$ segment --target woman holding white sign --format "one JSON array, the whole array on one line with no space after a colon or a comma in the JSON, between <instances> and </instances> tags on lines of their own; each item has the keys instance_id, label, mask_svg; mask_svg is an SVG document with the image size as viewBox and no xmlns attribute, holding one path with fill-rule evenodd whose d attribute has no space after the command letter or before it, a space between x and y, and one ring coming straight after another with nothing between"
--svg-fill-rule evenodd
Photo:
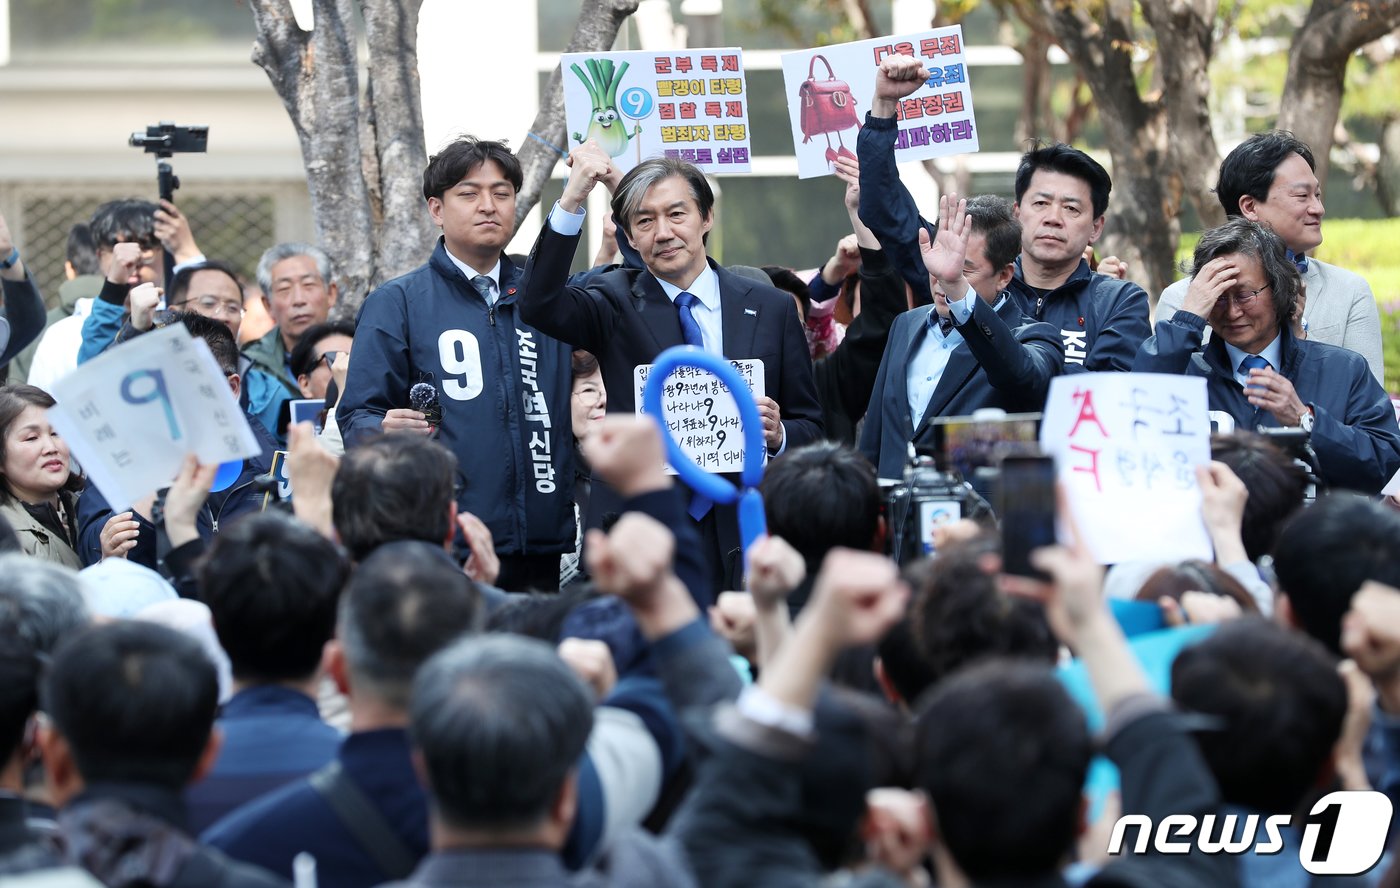
<instances>
[{"instance_id":1,"label":"woman holding white sign","mask_svg":"<svg viewBox=\"0 0 1400 888\"><path fill-rule=\"evenodd\" d=\"M0 388L0 490L0 514L14 527L25 553L75 569L81 569L83 564L76 552L76 494L84 487L81 475L72 472L68 446L49 423L46 412L55 402L51 396L37 387L17 384Z\"/></svg>"}]
</instances>

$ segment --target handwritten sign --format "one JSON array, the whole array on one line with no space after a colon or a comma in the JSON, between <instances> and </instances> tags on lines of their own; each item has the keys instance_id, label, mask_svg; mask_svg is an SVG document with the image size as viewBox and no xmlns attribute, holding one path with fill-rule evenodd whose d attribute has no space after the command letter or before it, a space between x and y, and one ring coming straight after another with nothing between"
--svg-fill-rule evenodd
<instances>
[{"instance_id":1,"label":"handwritten sign","mask_svg":"<svg viewBox=\"0 0 1400 888\"><path fill-rule=\"evenodd\" d=\"M193 337L178 323L144 335L112 349L55 383L52 393L58 404L49 410L50 422L68 442L72 454L115 511L120 511L142 497L169 484L188 453L207 464L246 459L262 450L205 341Z\"/></svg>"},{"instance_id":2,"label":"handwritten sign","mask_svg":"<svg viewBox=\"0 0 1400 888\"><path fill-rule=\"evenodd\" d=\"M743 468L745 447L739 408L731 392L714 374L700 368L683 366L676 369L666 382L662 398L662 411L665 423L672 437L684 452L704 471L712 473L737 473ZM760 359L728 361L757 398L764 396L763 364ZM638 365L634 370L635 404L643 405L645 387L655 365Z\"/></svg>"},{"instance_id":3,"label":"handwritten sign","mask_svg":"<svg viewBox=\"0 0 1400 888\"><path fill-rule=\"evenodd\" d=\"M1160 374L1094 373L1058 377L1051 384L1041 428L1041 447L1056 458L1057 474L1067 493L1078 528L1099 562L1106 564L1149 558L1156 560L1211 559L1212 548L1200 514L1201 498L1194 467L1210 462L1206 388L1202 378Z\"/></svg>"},{"instance_id":4,"label":"handwritten sign","mask_svg":"<svg viewBox=\"0 0 1400 888\"><path fill-rule=\"evenodd\" d=\"M569 149L593 138L624 173L647 158L666 156L689 161L709 174L746 173L750 170L751 135L741 48L732 48L653 52L565 53L561 58Z\"/></svg>"},{"instance_id":5,"label":"handwritten sign","mask_svg":"<svg viewBox=\"0 0 1400 888\"><path fill-rule=\"evenodd\" d=\"M951 26L904 36L878 38L783 54L781 58L792 133L799 166L799 179L833 174L835 159L845 153L854 155L856 139L874 95L877 68L887 55L904 55L920 59L931 74L923 86L897 104L895 154L898 163L979 151L979 140L961 26Z\"/></svg>"}]
</instances>

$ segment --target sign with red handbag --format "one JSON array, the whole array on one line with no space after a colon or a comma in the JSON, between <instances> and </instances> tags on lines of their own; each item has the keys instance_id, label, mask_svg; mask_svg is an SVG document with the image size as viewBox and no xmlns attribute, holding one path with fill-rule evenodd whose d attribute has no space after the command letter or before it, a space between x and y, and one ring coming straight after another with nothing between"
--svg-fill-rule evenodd
<instances>
[{"instance_id":1,"label":"sign with red handbag","mask_svg":"<svg viewBox=\"0 0 1400 888\"><path fill-rule=\"evenodd\" d=\"M920 60L927 72L927 79L913 92L895 102L895 161L903 163L979 151L962 27L950 26L907 35L878 38L782 54L781 59L799 179L832 174L840 157L855 159L855 143L872 105L877 72L883 58L899 54Z\"/></svg>"},{"instance_id":2,"label":"sign with red handbag","mask_svg":"<svg viewBox=\"0 0 1400 888\"><path fill-rule=\"evenodd\" d=\"M833 133L859 126L859 121L855 109L856 102L849 86L845 81L836 78L834 71L824 55L816 54L811 59L808 76L799 89L801 113L800 123L804 143L809 142L812 136ZM827 79L816 80L816 66L819 61L826 67Z\"/></svg>"}]
</instances>

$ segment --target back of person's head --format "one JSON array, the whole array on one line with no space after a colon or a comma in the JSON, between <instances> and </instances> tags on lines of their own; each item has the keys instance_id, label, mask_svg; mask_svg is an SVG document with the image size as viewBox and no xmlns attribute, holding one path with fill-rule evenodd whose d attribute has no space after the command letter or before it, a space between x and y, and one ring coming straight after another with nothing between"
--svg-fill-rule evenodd
<instances>
[{"instance_id":1,"label":"back of person's head","mask_svg":"<svg viewBox=\"0 0 1400 888\"><path fill-rule=\"evenodd\" d=\"M1241 532L1247 556L1255 562L1272 551L1281 528L1304 503L1308 484L1307 473L1298 463L1260 434L1238 430L1231 433L1212 436L1212 459L1226 464L1245 485L1248 495L1245 505Z\"/></svg>"},{"instance_id":2,"label":"back of person's head","mask_svg":"<svg viewBox=\"0 0 1400 888\"><path fill-rule=\"evenodd\" d=\"M322 340L334 335L342 335L353 339L355 331L354 323L347 320L341 320L312 325L305 330L288 356L288 365L293 375L298 377L311 374L322 359L322 354L318 347Z\"/></svg>"},{"instance_id":3,"label":"back of person's head","mask_svg":"<svg viewBox=\"0 0 1400 888\"><path fill-rule=\"evenodd\" d=\"M914 636L935 684L978 660L990 657L1025 658L1053 666L1058 656L1058 644L1039 602L1002 592L985 556L997 554L997 541L988 535L944 547L930 565L923 585L917 589L911 604L911 620Z\"/></svg>"},{"instance_id":4,"label":"back of person's head","mask_svg":"<svg viewBox=\"0 0 1400 888\"><path fill-rule=\"evenodd\" d=\"M1021 203L1030 186L1032 178L1037 171L1058 173L1079 179L1089 187L1094 219L1105 215L1112 185L1110 177L1104 167L1083 151L1061 143L1049 145L1039 145L1023 154L1016 173L1014 186L1016 203Z\"/></svg>"},{"instance_id":5,"label":"back of person's head","mask_svg":"<svg viewBox=\"0 0 1400 888\"><path fill-rule=\"evenodd\" d=\"M968 200L966 210L971 219L974 232L983 235L985 242L985 256L994 271L998 272L1014 262L1021 250L1021 224L1015 216L1012 204L1004 198L996 195L977 195Z\"/></svg>"},{"instance_id":6,"label":"back of person's head","mask_svg":"<svg viewBox=\"0 0 1400 888\"><path fill-rule=\"evenodd\" d=\"M68 636L87 627L92 619L85 601L78 574L73 570L20 553L0 554L0 635L17 637L35 652L50 654Z\"/></svg>"},{"instance_id":7,"label":"back of person's head","mask_svg":"<svg viewBox=\"0 0 1400 888\"><path fill-rule=\"evenodd\" d=\"M1195 559L1190 559L1171 565L1162 567L1150 574L1143 583L1135 597L1138 601L1159 602L1163 597L1179 601L1185 593L1193 590L1231 599L1237 604L1243 613L1259 613L1258 605L1240 582L1215 564Z\"/></svg>"},{"instance_id":8,"label":"back of person's head","mask_svg":"<svg viewBox=\"0 0 1400 888\"><path fill-rule=\"evenodd\" d=\"M198 570L199 596L209 607L221 647L228 653L234 677L250 684L307 680L315 674L325 644L334 634L338 598L350 571L348 562L339 548L310 527L281 512L271 511L252 515L235 522L215 536L213 545Z\"/></svg>"},{"instance_id":9,"label":"back of person's head","mask_svg":"<svg viewBox=\"0 0 1400 888\"><path fill-rule=\"evenodd\" d=\"M477 139L470 136L463 136L449 144L430 158L423 174L423 198L442 198L445 192L467 177L470 172L487 162L495 163L517 193L523 185L523 172L519 160L503 142Z\"/></svg>"},{"instance_id":10,"label":"back of person's head","mask_svg":"<svg viewBox=\"0 0 1400 888\"><path fill-rule=\"evenodd\" d=\"M1301 628L1335 654L1340 655L1341 622L1356 591L1367 579L1400 587L1400 516L1381 504L1356 494L1334 492L1318 499L1313 506L1300 510L1282 529L1273 552L1277 580L1293 616Z\"/></svg>"},{"instance_id":11,"label":"back of person's head","mask_svg":"<svg viewBox=\"0 0 1400 888\"><path fill-rule=\"evenodd\" d=\"M799 310L800 317L804 322L810 314L811 298L809 286L792 269L771 265L764 265L762 269L774 286L789 293L796 299Z\"/></svg>"},{"instance_id":12,"label":"back of person's head","mask_svg":"<svg viewBox=\"0 0 1400 888\"><path fill-rule=\"evenodd\" d=\"M353 695L366 693L396 708L407 708L413 676L424 661L462 636L476 631L482 623L481 593L441 547L418 541L402 541L384 544L358 565L342 595L337 633L350 674Z\"/></svg>"},{"instance_id":13,"label":"back of person's head","mask_svg":"<svg viewBox=\"0 0 1400 888\"><path fill-rule=\"evenodd\" d=\"M40 675L40 661L38 653L22 639L6 632L0 632L0 768L8 765L22 746L30 719L38 708L38 686Z\"/></svg>"},{"instance_id":14,"label":"back of person's head","mask_svg":"<svg viewBox=\"0 0 1400 888\"><path fill-rule=\"evenodd\" d=\"M503 635L466 639L440 652L424 665L413 686L411 729L415 745L420 752L437 815L450 827L506 833L535 827L548 817L592 730L593 700L584 685L547 643L515 636Z\"/></svg>"},{"instance_id":15,"label":"back of person's head","mask_svg":"<svg viewBox=\"0 0 1400 888\"><path fill-rule=\"evenodd\" d=\"M879 526L880 492L873 466L858 452L833 442L819 442L786 452L769 466L761 484L769 533L783 538L801 554L806 562L809 575L814 576L828 551L838 546L868 551L875 543Z\"/></svg>"},{"instance_id":16,"label":"back of person's head","mask_svg":"<svg viewBox=\"0 0 1400 888\"><path fill-rule=\"evenodd\" d=\"M1171 696L1184 709L1214 717L1217 723L1195 733L1195 738L1227 802L1269 813L1291 813L1323 778L1347 709L1347 693L1333 658L1316 641L1254 616L1224 624L1206 639L1181 651L1172 663Z\"/></svg>"},{"instance_id":17,"label":"back of person's head","mask_svg":"<svg viewBox=\"0 0 1400 888\"><path fill-rule=\"evenodd\" d=\"M386 543L401 540L415 540L443 546L451 531L451 512L458 471L456 455L439 443L416 435L383 435L347 451L332 482L333 523L340 539L354 561L363 561L374 549Z\"/></svg>"},{"instance_id":18,"label":"back of person's head","mask_svg":"<svg viewBox=\"0 0 1400 888\"><path fill-rule=\"evenodd\" d=\"M208 346L218 368L226 376L233 376L239 372L240 353L236 339L225 324L190 311L170 311L164 323L166 325L178 323L184 326L191 337L204 340Z\"/></svg>"},{"instance_id":19,"label":"back of person's head","mask_svg":"<svg viewBox=\"0 0 1400 888\"><path fill-rule=\"evenodd\" d=\"M91 241L95 250L108 249L120 242L136 242L148 246L157 244L154 232L154 216L157 206L149 201L133 199L122 199L107 202L98 207L89 223Z\"/></svg>"},{"instance_id":20,"label":"back of person's head","mask_svg":"<svg viewBox=\"0 0 1400 888\"><path fill-rule=\"evenodd\" d=\"M123 620L92 627L67 639L57 651L43 683L42 708L68 746L84 782L115 781L155 784L177 790L190 781L208 742L218 704L219 689L216 669L196 640L173 629L147 622Z\"/></svg>"},{"instance_id":21,"label":"back of person's head","mask_svg":"<svg viewBox=\"0 0 1400 888\"><path fill-rule=\"evenodd\" d=\"M70 227L65 246L65 258L75 275L92 275L101 273L90 225L79 222Z\"/></svg>"},{"instance_id":22,"label":"back of person's head","mask_svg":"<svg viewBox=\"0 0 1400 888\"><path fill-rule=\"evenodd\" d=\"M917 725L917 785L927 793L937 820L935 830L952 859L972 882L1034 878L1056 873L1073 847L1080 820L1081 791L1092 753L1091 735L1082 711L1048 667L1022 662L991 660L967 668L941 682L920 707Z\"/></svg>"},{"instance_id":23,"label":"back of person's head","mask_svg":"<svg viewBox=\"0 0 1400 888\"><path fill-rule=\"evenodd\" d=\"M1251 135L1232 150L1221 163L1215 192L1227 216L1241 216L1240 201L1246 194L1261 202L1265 201L1272 185L1277 167L1295 153L1301 156L1310 168L1315 171L1316 167L1314 156L1309 147L1290 132L1277 130Z\"/></svg>"}]
</instances>

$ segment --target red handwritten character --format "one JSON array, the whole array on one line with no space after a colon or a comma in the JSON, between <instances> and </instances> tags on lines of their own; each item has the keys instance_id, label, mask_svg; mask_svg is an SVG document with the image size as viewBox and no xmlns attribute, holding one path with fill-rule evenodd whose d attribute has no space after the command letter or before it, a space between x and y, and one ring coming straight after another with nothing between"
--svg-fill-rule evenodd
<instances>
[{"instance_id":1,"label":"red handwritten character","mask_svg":"<svg viewBox=\"0 0 1400 888\"><path fill-rule=\"evenodd\" d=\"M669 57L661 56L655 58L655 74L668 74L672 73L671 59Z\"/></svg>"},{"instance_id":2,"label":"red handwritten character","mask_svg":"<svg viewBox=\"0 0 1400 888\"><path fill-rule=\"evenodd\" d=\"M1068 436L1072 438L1076 435L1082 423L1089 422L1096 426L1104 438L1110 437L1106 429L1098 418L1092 400L1092 391L1086 390L1076 390L1071 397L1075 400L1081 402L1079 412L1071 429Z\"/></svg>"},{"instance_id":3,"label":"red handwritten character","mask_svg":"<svg viewBox=\"0 0 1400 888\"><path fill-rule=\"evenodd\" d=\"M1093 479L1096 491L1102 492L1102 488L1099 470L1099 455L1101 451L1077 445L1071 444L1069 450L1089 455L1089 462L1088 466L1076 465L1071 467L1071 471L1090 474Z\"/></svg>"},{"instance_id":4,"label":"red handwritten character","mask_svg":"<svg viewBox=\"0 0 1400 888\"><path fill-rule=\"evenodd\" d=\"M702 70L710 72L718 72L718 57L711 55L701 56L700 65Z\"/></svg>"}]
</instances>

